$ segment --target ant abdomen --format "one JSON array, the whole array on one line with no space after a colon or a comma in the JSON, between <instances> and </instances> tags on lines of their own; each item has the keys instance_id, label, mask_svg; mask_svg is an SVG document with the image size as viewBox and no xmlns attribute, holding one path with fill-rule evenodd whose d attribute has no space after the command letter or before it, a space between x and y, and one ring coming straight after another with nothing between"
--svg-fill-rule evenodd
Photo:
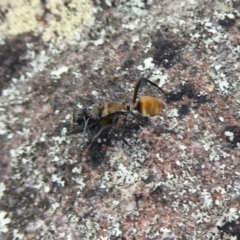
<instances>
[{"instance_id":1,"label":"ant abdomen","mask_svg":"<svg viewBox=\"0 0 240 240\"><path fill-rule=\"evenodd\" d=\"M157 98L149 96L141 96L136 105L136 108L138 112L144 116L155 116L159 114L163 109L163 105Z\"/></svg>"}]
</instances>

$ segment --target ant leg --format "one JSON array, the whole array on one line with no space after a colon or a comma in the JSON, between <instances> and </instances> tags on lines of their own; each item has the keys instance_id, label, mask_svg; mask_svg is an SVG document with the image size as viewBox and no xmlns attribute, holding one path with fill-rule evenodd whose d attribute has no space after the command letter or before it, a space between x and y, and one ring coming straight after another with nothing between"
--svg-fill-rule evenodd
<instances>
[{"instance_id":1,"label":"ant leg","mask_svg":"<svg viewBox=\"0 0 240 240\"><path fill-rule=\"evenodd\" d=\"M110 124L106 126L101 128L98 133L97 132L93 138L92 138L90 143L88 147L86 148L90 148L93 142L99 137L102 132L106 130L111 128L114 124L116 124L119 118L118 117L114 117L116 118L113 118L113 122Z\"/></svg>"},{"instance_id":2,"label":"ant leg","mask_svg":"<svg viewBox=\"0 0 240 240\"><path fill-rule=\"evenodd\" d=\"M141 116L136 114L132 112L129 113L132 114L138 122L139 124L148 125L149 125L148 118L146 117L141 117ZM145 120L146 119L148 120Z\"/></svg>"},{"instance_id":3,"label":"ant leg","mask_svg":"<svg viewBox=\"0 0 240 240\"><path fill-rule=\"evenodd\" d=\"M145 81L152 85L153 86L157 87L159 90L160 90L166 95L165 91L156 84L152 82L146 78L141 78L137 83L135 87L133 99L133 103L134 103L136 102L137 94L142 82Z\"/></svg>"},{"instance_id":4,"label":"ant leg","mask_svg":"<svg viewBox=\"0 0 240 240\"><path fill-rule=\"evenodd\" d=\"M144 81L146 81L153 86L157 87L163 94L166 94L164 90L155 83L145 78L144 77Z\"/></svg>"},{"instance_id":5,"label":"ant leg","mask_svg":"<svg viewBox=\"0 0 240 240\"><path fill-rule=\"evenodd\" d=\"M91 137L91 135L90 131L88 127L89 118L86 120L85 116L83 116L84 124L85 124L83 132L83 139L85 137L86 131L87 130L89 136Z\"/></svg>"},{"instance_id":6,"label":"ant leg","mask_svg":"<svg viewBox=\"0 0 240 240\"><path fill-rule=\"evenodd\" d=\"M89 123L88 129L90 130L94 128L97 124L99 124L100 121L96 121L94 122L90 124Z\"/></svg>"},{"instance_id":7,"label":"ant leg","mask_svg":"<svg viewBox=\"0 0 240 240\"><path fill-rule=\"evenodd\" d=\"M127 117L125 115L124 120L124 122L121 129L120 134L119 133L118 138L120 138L126 145L130 146L130 144L126 141L128 140L124 139L123 134L125 129Z\"/></svg>"},{"instance_id":8,"label":"ant leg","mask_svg":"<svg viewBox=\"0 0 240 240\"><path fill-rule=\"evenodd\" d=\"M127 140L122 137L121 139L126 145L131 146L127 141Z\"/></svg>"},{"instance_id":9,"label":"ant leg","mask_svg":"<svg viewBox=\"0 0 240 240\"><path fill-rule=\"evenodd\" d=\"M120 133L117 135L121 138L122 138L124 130L125 130L126 122L126 117L125 115L124 120Z\"/></svg>"},{"instance_id":10,"label":"ant leg","mask_svg":"<svg viewBox=\"0 0 240 240\"><path fill-rule=\"evenodd\" d=\"M83 131L83 125L78 125L80 126L77 126L73 129L67 132L67 135L74 134L78 133Z\"/></svg>"},{"instance_id":11,"label":"ant leg","mask_svg":"<svg viewBox=\"0 0 240 240\"><path fill-rule=\"evenodd\" d=\"M166 129L160 126L157 126L153 124L150 122L145 121L145 120L140 118L140 116L135 114L132 112L130 113L135 117L138 122L138 123L143 124L143 125L152 127L153 129L160 130L165 133L176 134L176 132L175 131Z\"/></svg>"},{"instance_id":12,"label":"ant leg","mask_svg":"<svg viewBox=\"0 0 240 240\"><path fill-rule=\"evenodd\" d=\"M91 138L92 135L90 130L94 128L99 122L100 121L92 122L91 124L87 125L88 121L87 119L87 122L85 118L84 121L84 125L83 123L75 126L74 125L73 129L67 132L67 135L74 134L81 132L84 132L85 135L86 132L86 130Z\"/></svg>"}]
</instances>

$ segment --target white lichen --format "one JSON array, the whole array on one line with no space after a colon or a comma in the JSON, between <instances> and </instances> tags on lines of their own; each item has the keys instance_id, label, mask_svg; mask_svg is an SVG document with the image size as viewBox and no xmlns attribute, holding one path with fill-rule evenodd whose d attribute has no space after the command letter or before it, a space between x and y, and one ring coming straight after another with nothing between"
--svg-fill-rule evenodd
<instances>
[{"instance_id":1,"label":"white lichen","mask_svg":"<svg viewBox=\"0 0 240 240\"><path fill-rule=\"evenodd\" d=\"M0 211L0 233L7 233L8 231L9 230L7 225L11 222L11 219L8 217L7 212L3 211Z\"/></svg>"},{"instance_id":2,"label":"white lichen","mask_svg":"<svg viewBox=\"0 0 240 240\"><path fill-rule=\"evenodd\" d=\"M0 199L3 197L4 193L4 192L6 189L5 183L4 182L0 182Z\"/></svg>"}]
</instances>

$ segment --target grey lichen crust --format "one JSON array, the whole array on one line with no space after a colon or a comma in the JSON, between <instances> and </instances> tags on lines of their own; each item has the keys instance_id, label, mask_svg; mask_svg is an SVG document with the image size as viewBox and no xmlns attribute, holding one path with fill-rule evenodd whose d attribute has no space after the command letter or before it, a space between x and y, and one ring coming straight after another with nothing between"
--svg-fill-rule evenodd
<instances>
[{"instance_id":1,"label":"grey lichen crust","mask_svg":"<svg viewBox=\"0 0 240 240\"><path fill-rule=\"evenodd\" d=\"M0 71L0 147L1 151L0 192L0 239L102 239L212 239L240 239L240 209L239 205L240 187L240 84L239 71L240 37L240 2L232 0L196 1L141 0L119 1L39 1L18 1L18 5L7 1L0 3L2 14L0 21L1 66ZM143 76L158 84L168 94L164 96L151 86L142 86L138 96L158 96L165 106L161 115L149 118L150 126L140 126L134 120L128 121L124 134L129 146L116 139L122 124L117 125L110 131L105 132L87 149L90 138L86 133L67 136L72 111L111 100L110 88L122 101L131 102L136 82Z\"/></svg>"}]
</instances>

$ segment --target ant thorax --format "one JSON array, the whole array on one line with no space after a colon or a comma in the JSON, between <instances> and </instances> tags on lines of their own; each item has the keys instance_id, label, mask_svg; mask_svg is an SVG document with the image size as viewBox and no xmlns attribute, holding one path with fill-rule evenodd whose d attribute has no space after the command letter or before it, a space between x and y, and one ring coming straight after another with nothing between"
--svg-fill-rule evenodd
<instances>
[{"instance_id":1,"label":"ant thorax","mask_svg":"<svg viewBox=\"0 0 240 240\"><path fill-rule=\"evenodd\" d=\"M126 105L128 106L128 111L134 111L135 109L135 104L130 104Z\"/></svg>"}]
</instances>

